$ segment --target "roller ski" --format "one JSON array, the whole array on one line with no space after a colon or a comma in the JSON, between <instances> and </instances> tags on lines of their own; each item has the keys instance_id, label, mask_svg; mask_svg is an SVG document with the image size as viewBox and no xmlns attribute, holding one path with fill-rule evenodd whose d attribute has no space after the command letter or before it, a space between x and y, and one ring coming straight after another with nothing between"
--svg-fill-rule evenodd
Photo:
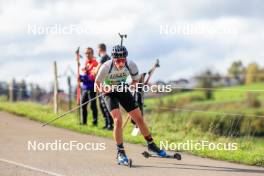
<instances>
[{"instance_id":1,"label":"roller ski","mask_svg":"<svg viewBox=\"0 0 264 176\"><path fill-rule=\"evenodd\" d=\"M158 148L155 143L152 143L148 144L148 151L145 151L141 154L146 158L154 157L159 158L163 158L174 159L181 160L181 155L179 153L169 154L165 152L165 151Z\"/></svg>"},{"instance_id":2,"label":"roller ski","mask_svg":"<svg viewBox=\"0 0 264 176\"><path fill-rule=\"evenodd\" d=\"M118 165L122 165L127 166L131 168L132 166L132 159L128 159L128 157L126 155L124 150L120 150L119 152L118 150L117 157L117 163Z\"/></svg>"}]
</instances>

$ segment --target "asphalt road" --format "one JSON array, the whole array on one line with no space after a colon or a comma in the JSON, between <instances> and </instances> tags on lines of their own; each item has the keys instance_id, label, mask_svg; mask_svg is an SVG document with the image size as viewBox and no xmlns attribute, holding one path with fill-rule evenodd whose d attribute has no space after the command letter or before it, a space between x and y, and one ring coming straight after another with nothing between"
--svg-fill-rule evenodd
<instances>
[{"instance_id":1,"label":"asphalt road","mask_svg":"<svg viewBox=\"0 0 264 176\"><path fill-rule=\"evenodd\" d=\"M243 176L264 175L264 168L243 165L197 157L187 154L182 154L183 160L179 161L175 160L157 158L145 159L141 154L145 149L142 145L125 144L126 150L129 156L133 159L134 167L132 168L117 165L115 159L115 145L113 140L89 135L81 134L67 130L50 126L42 127L40 123L33 121L4 112L0 112L0 176L46 176L50 175L63 176L68 176L72 175L77 176L141 176L146 175L159 176L164 175L168 176L187 175L194 176L198 175L207 176L237 176L235 175ZM75 143L89 144L88 149L93 145L93 149L103 149L105 145L105 150L83 150L79 151L75 149L71 151L57 150L54 151L50 150L46 151L42 150L43 144L55 142L68 143L75 140ZM34 143L35 140L40 147L38 151L28 150L28 142ZM95 145L101 145L100 147Z\"/></svg>"}]
</instances>

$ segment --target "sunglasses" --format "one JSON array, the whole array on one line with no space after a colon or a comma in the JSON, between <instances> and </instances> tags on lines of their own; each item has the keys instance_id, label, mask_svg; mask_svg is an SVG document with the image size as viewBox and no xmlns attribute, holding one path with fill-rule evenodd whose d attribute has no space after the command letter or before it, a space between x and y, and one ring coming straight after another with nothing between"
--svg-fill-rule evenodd
<instances>
[{"instance_id":1,"label":"sunglasses","mask_svg":"<svg viewBox=\"0 0 264 176\"><path fill-rule=\"evenodd\" d=\"M88 53L84 53L87 55L92 54L91 52L86 52Z\"/></svg>"},{"instance_id":2,"label":"sunglasses","mask_svg":"<svg viewBox=\"0 0 264 176\"><path fill-rule=\"evenodd\" d=\"M122 52L120 53L112 53L112 57L115 58L125 58L127 55L127 53Z\"/></svg>"},{"instance_id":3,"label":"sunglasses","mask_svg":"<svg viewBox=\"0 0 264 176\"><path fill-rule=\"evenodd\" d=\"M122 58L118 58L120 59L115 59L115 62L118 64L127 62L126 61L126 59Z\"/></svg>"}]
</instances>

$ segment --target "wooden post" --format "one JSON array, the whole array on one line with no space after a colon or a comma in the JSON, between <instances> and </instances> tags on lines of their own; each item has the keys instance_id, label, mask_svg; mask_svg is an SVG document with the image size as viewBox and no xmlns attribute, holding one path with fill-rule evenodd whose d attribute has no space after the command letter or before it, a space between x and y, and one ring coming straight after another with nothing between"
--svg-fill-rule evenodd
<instances>
[{"instance_id":1,"label":"wooden post","mask_svg":"<svg viewBox=\"0 0 264 176\"><path fill-rule=\"evenodd\" d=\"M78 106L82 103L80 101L81 97L81 93L80 78L80 60L81 56L79 52L80 51L80 47L79 46L76 52L76 56L77 68L77 83L76 96L77 104ZM79 119L81 125L83 121L82 112L82 108L81 106L77 112L78 113L77 115Z\"/></svg>"},{"instance_id":2,"label":"wooden post","mask_svg":"<svg viewBox=\"0 0 264 176\"><path fill-rule=\"evenodd\" d=\"M14 95L14 88L15 80L14 79L10 82L9 87L9 94L8 98L9 96L9 101L12 102L14 102L14 98L15 100Z\"/></svg>"},{"instance_id":3,"label":"wooden post","mask_svg":"<svg viewBox=\"0 0 264 176\"><path fill-rule=\"evenodd\" d=\"M72 92L71 81L71 77L69 76L67 77L68 89L68 102L69 100L68 105L68 109L71 110L72 108Z\"/></svg>"},{"instance_id":4,"label":"wooden post","mask_svg":"<svg viewBox=\"0 0 264 176\"><path fill-rule=\"evenodd\" d=\"M53 64L54 78L54 98L53 102L54 106L54 113L56 113L57 115L58 111L58 82L57 69L57 65L55 60Z\"/></svg>"},{"instance_id":5,"label":"wooden post","mask_svg":"<svg viewBox=\"0 0 264 176\"><path fill-rule=\"evenodd\" d=\"M34 91L34 87L33 83L30 83L30 101L34 101L35 99L34 98L35 92Z\"/></svg>"}]
</instances>

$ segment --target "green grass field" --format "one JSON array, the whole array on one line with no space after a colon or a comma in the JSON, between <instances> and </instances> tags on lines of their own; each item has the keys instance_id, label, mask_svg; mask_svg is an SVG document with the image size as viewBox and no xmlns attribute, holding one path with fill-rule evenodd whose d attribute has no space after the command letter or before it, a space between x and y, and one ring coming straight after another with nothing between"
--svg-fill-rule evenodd
<instances>
[{"instance_id":1,"label":"green grass field","mask_svg":"<svg viewBox=\"0 0 264 176\"><path fill-rule=\"evenodd\" d=\"M222 103L228 101L238 101L242 100L246 98L246 94L248 90L254 90L256 94L257 93L259 94L259 98L263 100L264 100L264 83L258 83L249 85L241 86L237 86L222 88L215 88L217 89L214 93L214 98L211 100L204 100L203 103ZM176 101L180 99L180 98L194 96L204 99L203 92L201 91L193 91L189 92L185 92L171 95L163 96L162 99L164 103L172 101ZM146 99L145 103L148 105L154 105L158 102L160 98L152 98L150 99Z\"/></svg>"},{"instance_id":2,"label":"green grass field","mask_svg":"<svg viewBox=\"0 0 264 176\"><path fill-rule=\"evenodd\" d=\"M264 118L257 118L245 117L248 115L264 115L264 92L258 92L258 100L262 103L260 107L249 107L246 103L247 94L246 90L264 90L264 84L253 84L255 85L231 87L232 91L222 90L214 91L214 100L205 100L201 91L186 92L165 96L161 98L148 99L145 101L146 105L146 111L145 118L149 126L156 141L167 141L170 143L182 143L188 140L199 141L203 140L215 143L237 143L238 149L233 151L217 150L190 150L185 152L191 153L195 155L217 159L252 165L264 166L264 140L263 136L252 135L251 128L261 132L264 128ZM0 110L2 110L30 118L37 121L46 122L56 117L51 107L27 102L10 103L3 101L0 104ZM51 124L58 127L65 128L83 133L107 137L112 137L112 132L101 130L103 123L103 118L99 117L99 128L90 125L86 126L79 125L76 113L73 113ZM130 136L132 126L130 123L124 131L124 138L126 142L145 144L143 137L139 136L135 137ZM177 107L183 107L191 109L201 109L204 111L212 111L215 113L203 112L192 112L165 110L158 109L162 106ZM245 116L242 123L239 122L240 128L234 125L237 119L236 116L223 115L222 112L235 113L239 113ZM250 128L242 126L247 122L254 122ZM250 132L244 131L241 129L250 129ZM235 134L239 131L239 135Z\"/></svg>"}]
</instances>

